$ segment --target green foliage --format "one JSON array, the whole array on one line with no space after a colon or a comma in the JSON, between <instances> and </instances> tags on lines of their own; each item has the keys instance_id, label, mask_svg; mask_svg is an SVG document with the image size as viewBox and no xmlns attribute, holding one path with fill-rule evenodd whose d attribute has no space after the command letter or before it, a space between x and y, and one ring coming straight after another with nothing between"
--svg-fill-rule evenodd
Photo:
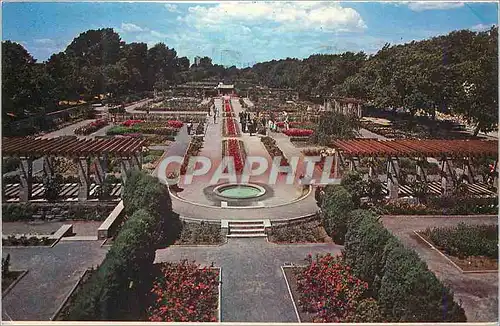
<instances>
[{"instance_id":1,"label":"green foliage","mask_svg":"<svg viewBox=\"0 0 500 326\"><path fill-rule=\"evenodd\" d=\"M355 171L350 171L342 177L341 184L351 195L353 201L356 206L360 206L360 200L365 194L365 183L362 178L361 174Z\"/></svg>"},{"instance_id":2,"label":"green foliage","mask_svg":"<svg viewBox=\"0 0 500 326\"><path fill-rule=\"evenodd\" d=\"M496 259L498 258L498 225L469 225L461 223L453 227L428 228L422 233L427 237L439 248L447 254L461 258L472 256L484 256Z\"/></svg>"},{"instance_id":3,"label":"green foliage","mask_svg":"<svg viewBox=\"0 0 500 326\"><path fill-rule=\"evenodd\" d=\"M385 248L384 259L383 276L380 281L380 288L378 292L378 302L382 312L391 322L442 322L447 321L462 322L466 321L465 312L458 304L453 301L453 294L442 284L413 250L410 250L391 240Z\"/></svg>"},{"instance_id":4,"label":"green foliage","mask_svg":"<svg viewBox=\"0 0 500 326\"><path fill-rule=\"evenodd\" d=\"M323 224L328 235L333 239L335 243L342 244L344 243L344 237L347 230L348 218L348 214L355 206L351 198L351 194L342 186L336 185L328 185L325 189L325 194L322 201L321 212Z\"/></svg>"},{"instance_id":5,"label":"green foliage","mask_svg":"<svg viewBox=\"0 0 500 326\"><path fill-rule=\"evenodd\" d=\"M57 200L59 196L59 192L62 190L63 184L63 179L61 175L60 174L56 174L52 177L48 177L44 178L45 195L45 199L49 201L53 201Z\"/></svg>"},{"instance_id":6,"label":"green foliage","mask_svg":"<svg viewBox=\"0 0 500 326\"><path fill-rule=\"evenodd\" d=\"M155 254L155 244L156 240L153 234L159 219L144 210L138 210L126 221L103 262L99 268L83 286L78 293L66 319L67 320L134 320L144 313L145 308L144 304L152 278L151 272Z\"/></svg>"},{"instance_id":7,"label":"green foliage","mask_svg":"<svg viewBox=\"0 0 500 326\"><path fill-rule=\"evenodd\" d=\"M351 267L354 274L355 275L369 284L371 290L375 295L378 289L374 288L374 282L376 278L382 276L382 261L385 245L392 235L385 229L381 223L377 221L377 217L368 211L359 209L350 212L348 230L345 236L343 255L345 261Z\"/></svg>"},{"instance_id":8,"label":"green foliage","mask_svg":"<svg viewBox=\"0 0 500 326\"><path fill-rule=\"evenodd\" d=\"M115 180L114 176L107 176L104 180L100 187L99 186L97 195L99 199L104 200L109 199L110 196L113 189L113 184L117 180Z\"/></svg>"},{"instance_id":9,"label":"green foliage","mask_svg":"<svg viewBox=\"0 0 500 326\"><path fill-rule=\"evenodd\" d=\"M367 298L369 299L364 299L359 302L357 306L355 311L350 318L349 318L344 322L357 323L381 323L385 321L380 311L379 305L378 305L377 301L371 298Z\"/></svg>"},{"instance_id":10,"label":"green foliage","mask_svg":"<svg viewBox=\"0 0 500 326\"><path fill-rule=\"evenodd\" d=\"M20 164L20 159L16 157L6 157L2 159L2 174L9 172L14 171L18 169Z\"/></svg>"},{"instance_id":11,"label":"green foliage","mask_svg":"<svg viewBox=\"0 0 500 326\"><path fill-rule=\"evenodd\" d=\"M311 140L316 144L323 145L329 145L333 139L350 139L356 137L356 131L359 129L360 125L359 119L355 116L350 116L335 112L329 111L321 114L318 124L315 131L312 136Z\"/></svg>"}]
</instances>

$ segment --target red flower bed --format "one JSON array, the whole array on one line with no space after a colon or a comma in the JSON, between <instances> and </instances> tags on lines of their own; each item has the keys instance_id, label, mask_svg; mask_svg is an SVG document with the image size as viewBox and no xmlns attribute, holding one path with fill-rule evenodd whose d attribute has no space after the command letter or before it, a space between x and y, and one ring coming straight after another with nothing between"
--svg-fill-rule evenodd
<instances>
[{"instance_id":1,"label":"red flower bed","mask_svg":"<svg viewBox=\"0 0 500 326\"><path fill-rule=\"evenodd\" d=\"M299 304L302 310L314 314L314 322L328 323L335 322L343 322L348 321L353 318L359 303L363 298L364 292L369 287L367 283L358 279L351 274L349 266L345 265L339 256L334 256L328 254L324 256L317 256L314 261L310 254L308 257L308 266L297 274L297 287L300 294Z\"/></svg>"},{"instance_id":2,"label":"red flower bed","mask_svg":"<svg viewBox=\"0 0 500 326\"><path fill-rule=\"evenodd\" d=\"M184 123L182 121L176 120L168 120L167 123L168 126L171 127L179 129L183 126Z\"/></svg>"},{"instance_id":3,"label":"red flower bed","mask_svg":"<svg viewBox=\"0 0 500 326\"><path fill-rule=\"evenodd\" d=\"M229 101L227 99L225 102L225 106L224 108L226 113L228 113L232 112L232 108Z\"/></svg>"},{"instance_id":4,"label":"red flower bed","mask_svg":"<svg viewBox=\"0 0 500 326\"><path fill-rule=\"evenodd\" d=\"M124 126L129 127L134 125L135 124L145 122L142 120L130 120L130 119L125 121L121 124Z\"/></svg>"},{"instance_id":5,"label":"red flower bed","mask_svg":"<svg viewBox=\"0 0 500 326\"><path fill-rule=\"evenodd\" d=\"M295 137L307 137L313 134L313 130L303 129L297 129L293 128L283 131L283 132L285 135Z\"/></svg>"},{"instance_id":6,"label":"red flower bed","mask_svg":"<svg viewBox=\"0 0 500 326\"><path fill-rule=\"evenodd\" d=\"M206 267L202 268L198 265L184 260L179 263L163 263L161 267L161 275L154 280L152 291L155 300L153 305L148 308L148 315L149 321L170 322L217 322L218 296L218 276L219 271L215 269Z\"/></svg>"},{"instance_id":7,"label":"red flower bed","mask_svg":"<svg viewBox=\"0 0 500 326\"><path fill-rule=\"evenodd\" d=\"M238 137L240 136L240 132L238 127L235 121L235 119L231 118L225 118L224 121L224 127L223 132L225 137Z\"/></svg>"},{"instance_id":8,"label":"red flower bed","mask_svg":"<svg viewBox=\"0 0 500 326\"><path fill-rule=\"evenodd\" d=\"M108 125L108 121L106 120L98 119L88 124L75 129L74 132L78 135L88 135L94 132L107 125Z\"/></svg>"},{"instance_id":9,"label":"red flower bed","mask_svg":"<svg viewBox=\"0 0 500 326\"><path fill-rule=\"evenodd\" d=\"M246 156L246 154L241 146L239 141L235 139L229 139L225 141L224 152L224 156L232 156L234 160L235 168L236 173L242 173L244 167Z\"/></svg>"}]
</instances>

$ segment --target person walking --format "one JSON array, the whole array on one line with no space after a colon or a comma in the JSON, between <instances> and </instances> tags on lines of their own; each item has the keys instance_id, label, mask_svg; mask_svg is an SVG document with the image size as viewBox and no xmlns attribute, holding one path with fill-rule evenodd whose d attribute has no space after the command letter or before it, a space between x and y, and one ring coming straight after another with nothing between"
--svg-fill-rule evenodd
<instances>
[{"instance_id":1,"label":"person walking","mask_svg":"<svg viewBox=\"0 0 500 326\"><path fill-rule=\"evenodd\" d=\"M188 135L191 135L192 124L191 119L187 124L187 131Z\"/></svg>"},{"instance_id":2,"label":"person walking","mask_svg":"<svg viewBox=\"0 0 500 326\"><path fill-rule=\"evenodd\" d=\"M242 126L242 132L245 133L248 131L246 129L247 125L247 121L244 114L242 116L241 122L240 122Z\"/></svg>"}]
</instances>

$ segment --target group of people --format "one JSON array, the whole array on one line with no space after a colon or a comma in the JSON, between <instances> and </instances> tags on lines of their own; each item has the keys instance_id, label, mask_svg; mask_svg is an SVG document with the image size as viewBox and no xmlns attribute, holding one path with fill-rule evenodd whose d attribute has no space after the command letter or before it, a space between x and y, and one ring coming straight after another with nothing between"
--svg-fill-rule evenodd
<instances>
[{"instance_id":1,"label":"group of people","mask_svg":"<svg viewBox=\"0 0 500 326\"><path fill-rule=\"evenodd\" d=\"M218 115L218 108L214 105L212 105L212 106L208 108L208 114L210 117L213 110L213 119L214 123L216 123L216 119Z\"/></svg>"},{"instance_id":2,"label":"group of people","mask_svg":"<svg viewBox=\"0 0 500 326\"><path fill-rule=\"evenodd\" d=\"M250 113L251 112L244 111L243 113L243 111L239 113L239 120L242 127L242 132L244 133L249 132L251 137L253 135L252 134L257 132L258 124L257 117L252 117Z\"/></svg>"}]
</instances>

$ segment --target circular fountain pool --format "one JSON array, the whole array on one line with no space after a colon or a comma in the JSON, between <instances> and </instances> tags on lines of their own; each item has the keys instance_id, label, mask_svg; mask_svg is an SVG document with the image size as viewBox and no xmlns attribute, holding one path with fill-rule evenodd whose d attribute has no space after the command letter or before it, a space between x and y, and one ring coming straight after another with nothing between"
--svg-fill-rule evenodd
<instances>
[{"instance_id":1,"label":"circular fountain pool","mask_svg":"<svg viewBox=\"0 0 500 326\"><path fill-rule=\"evenodd\" d=\"M253 184L224 184L218 186L213 189L214 193L222 197L233 199L248 199L260 197L266 193L266 191L263 187Z\"/></svg>"}]
</instances>

